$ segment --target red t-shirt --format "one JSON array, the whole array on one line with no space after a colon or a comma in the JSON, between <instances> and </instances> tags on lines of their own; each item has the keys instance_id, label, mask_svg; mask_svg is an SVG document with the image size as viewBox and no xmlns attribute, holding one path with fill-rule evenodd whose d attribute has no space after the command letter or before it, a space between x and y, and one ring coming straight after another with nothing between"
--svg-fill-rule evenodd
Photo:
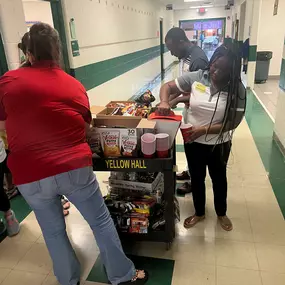
<instances>
[{"instance_id":1,"label":"red t-shirt","mask_svg":"<svg viewBox=\"0 0 285 285\"><path fill-rule=\"evenodd\" d=\"M85 125L91 123L91 116L88 98L85 89L77 80L70 76L50 61L43 61L35 64L31 67L23 68L8 72L0 79L0 121L6 121L6 127L10 154L8 160L8 165L12 173L15 184L19 185L36 181L65 172L92 165L92 156L90 148L86 142Z\"/></svg>"}]
</instances>

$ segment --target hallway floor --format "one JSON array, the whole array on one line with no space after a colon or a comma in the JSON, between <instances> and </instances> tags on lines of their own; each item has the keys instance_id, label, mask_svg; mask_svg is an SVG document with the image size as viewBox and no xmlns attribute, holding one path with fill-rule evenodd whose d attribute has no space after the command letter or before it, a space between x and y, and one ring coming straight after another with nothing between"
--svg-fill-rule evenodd
<instances>
[{"instance_id":1,"label":"hallway floor","mask_svg":"<svg viewBox=\"0 0 285 285\"><path fill-rule=\"evenodd\" d=\"M142 242L126 250L138 264L150 271L150 279L148 285L285 285L285 227L284 218L285 202L284 173L279 177L279 170L283 170L281 163L277 158L269 163L272 152L265 144L259 144L258 138L263 138L259 131L267 128L264 134L271 143L270 132L270 123L266 123L266 113L262 109L252 93L250 93L248 114L234 135L233 147L228 169L228 180L229 184L228 199L228 214L234 225L233 232L224 232L217 223L213 205L213 197L210 179L207 178L207 219L192 229L186 230L183 226L184 219L194 212L191 194L184 197L178 197L181 211L181 221L177 226L177 235L171 249L166 251L165 244ZM19 197L13 201L13 206L23 222L20 234L13 238L6 238L0 245L0 285L58 285L52 271L52 265L40 230L34 215ZM107 283L100 264L99 252L90 229L76 209L72 207L66 221L68 234L82 265L82 284L89 285L100 285ZM182 142L182 137L178 133L177 142L177 163L180 171L184 170L186 162ZM102 192L106 193L109 173L96 173L101 187ZM264 124L253 125L251 120L256 116L265 122ZM168 74L167 78L178 75L176 71ZM155 86L153 91L156 96L159 88ZM182 111L181 105L177 110L177 114ZM268 162L271 166L269 170Z\"/></svg>"},{"instance_id":2,"label":"hallway floor","mask_svg":"<svg viewBox=\"0 0 285 285\"><path fill-rule=\"evenodd\" d=\"M275 79L268 79L266 83L260 84L255 84L254 89L258 97L264 105L273 120L275 120L277 107L277 104L279 92L282 92L279 87L279 80Z\"/></svg>"}]
</instances>

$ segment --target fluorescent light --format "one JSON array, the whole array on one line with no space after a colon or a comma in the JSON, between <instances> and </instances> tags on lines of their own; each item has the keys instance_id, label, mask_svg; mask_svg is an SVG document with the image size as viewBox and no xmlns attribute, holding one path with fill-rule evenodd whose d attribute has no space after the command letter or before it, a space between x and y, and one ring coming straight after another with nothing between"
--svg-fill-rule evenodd
<instances>
[{"instance_id":1,"label":"fluorescent light","mask_svg":"<svg viewBox=\"0 0 285 285\"><path fill-rule=\"evenodd\" d=\"M188 8L193 9L206 8L210 8L215 6L211 5L206 5L204 6L192 6Z\"/></svg>"},{"instance_id":2,"label":"fluorescent light","mask_svg":"<svg viewBox=\"0 0 285 285\"><path fill-rule=\"evenodd\" d=\"M201 0L185 0L183 1L187 3L188 1L188 3L191 2L201 2Z\"/></svg>"}]
</instances>

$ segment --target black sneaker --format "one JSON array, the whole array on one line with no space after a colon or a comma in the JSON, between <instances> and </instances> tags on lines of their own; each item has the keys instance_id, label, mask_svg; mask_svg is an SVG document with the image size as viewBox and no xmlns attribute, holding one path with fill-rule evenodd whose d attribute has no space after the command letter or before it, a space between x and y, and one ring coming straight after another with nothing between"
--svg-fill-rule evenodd
<instances>
[{"instance_id":1,"label":"black sneaker","mask_svg":"<svg viewBox=\"0 0 285 285\"><path fill-rule=\"evenodd\" d=\"M191 184L190 182L186 182L184 183L178 188L177 189L177 194L179 195L183 195L188 194L192 192Z\"/></svg>"},{"instance_id":2,"label":"black sneaker","mask_svg":"<svg viewBox=\"0 0 285 285\"><path fill-rule=\"evenodd\" d=\"M182 180L190 180L190 177L188 171L184 171L180 173L179 172L176 176L176 179L181 181Z\"/></svg>"}]
</instances>

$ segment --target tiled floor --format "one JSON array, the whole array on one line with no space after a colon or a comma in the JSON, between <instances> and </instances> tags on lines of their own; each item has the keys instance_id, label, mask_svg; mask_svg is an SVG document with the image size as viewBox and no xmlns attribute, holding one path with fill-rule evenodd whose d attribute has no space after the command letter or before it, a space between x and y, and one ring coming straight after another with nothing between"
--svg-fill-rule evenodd
<instances>
[{"instance_id":1,"label":"tiled floor","mask_svg":"<svg viewBox=\"0 0 285 285\"><path fill-rule=\"evenodd\" d=\"M271 116L272 116L273 120L275 120L276 114L276 107L280 90L279 85L279 80L272 79L268 79L266 83L260 84L255 84L254 90L256 93L258 97L264 105Z\"/></svg>"},{"instance_id":2,"label":"tiled floor","mask_svg":"<svg viewBox=\"0 0 285 285\"><path fill-rule=\"evenodd\" d=\"M285 285L285 225L283 216L275 196L268 176L267 161L265 156L261 155L263 145L256 147L256 138L261 135L257 132L250 133L253 127L250 116L246 116L249 124L244 120L235 133L232 152L228 168L229 191L228 196L228 213L234 224L234 230L228 233L223 231L217 223L213 206L213 196L210 181L207 177L207 219L192 229L186 230L183 226L183 220L194 212L191 194L179 199L181 211L181 221L177 226L177 235L172 247L169 251L165 251L165 245L158 243L137 243L132 250L132 255L156 258L154 267L155 273L162 272L155 280L148 281L150 285L244 285ZM17 237L5 239L0 245L0 285L58 285L52 272L52 265L38 225L32 212L23 220L21 232ZM88 226L76 209L72 206L70 215L66 219L68 233L77 254L82 264L82 276L83 284L88 285L101 284L93 282L96 277L89 275L99 255L98 249ZM108 173L97 173L103 193L106 193ZM177 163L181 171L185 166L185 157L183 152L177 152ZM182 150L182 139L180 133L177 138L178 149ZM163 260L174 260L174 269L171 273L173 267L164 265L170 263ZM169 281L163 281L166 273ZM158 88L153 92L157 95Z\"/></svg>"}]
</instances>

